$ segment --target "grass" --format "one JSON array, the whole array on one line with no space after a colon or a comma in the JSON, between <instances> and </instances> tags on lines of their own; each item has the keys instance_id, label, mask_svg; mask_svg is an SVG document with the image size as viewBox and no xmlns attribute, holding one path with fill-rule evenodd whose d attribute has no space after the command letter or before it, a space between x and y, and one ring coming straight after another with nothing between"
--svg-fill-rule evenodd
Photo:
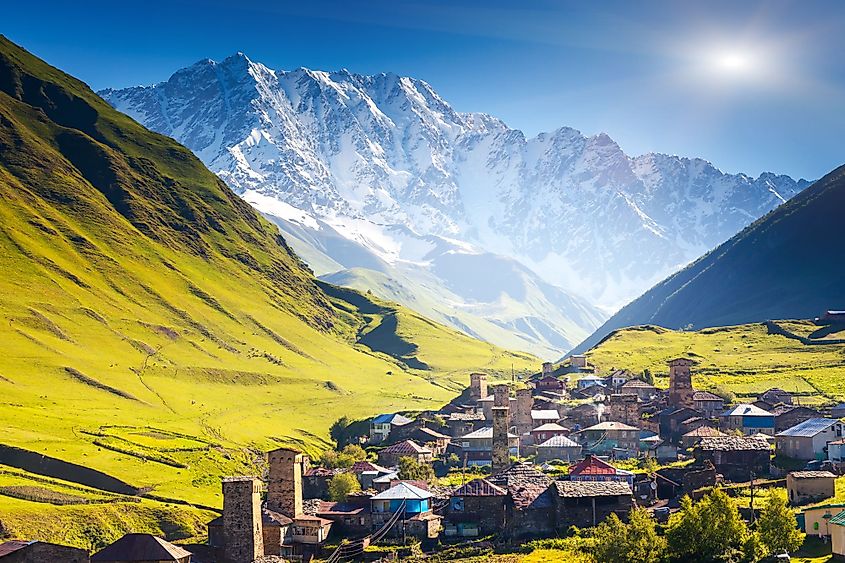
<instances>
[{"instance_id":1,"label":"grass","mask_svg":"<svg viewBox=\"0 0 845 563\"><path fill-rule=\"evenodd\" d=\"M281 444L294 445L313 455L329 446L328 427L342 415L356 419L382 412L438 408L468 383L468 372L486 369L494 378L534 370L537 360L527 354L512 354L431 322L404 308L318 282L266 221L230 191L185 148L118 113L82 84L0 37L0 59L9 76L0 85L0 270L0 340L4 345L0 361L0 443L101 471L158 498L220 508L220 476L259 473L263 451ZM195 532L208 511L155 501L61 506L0 496L0 518L9 533L35 539L78 542L83 524L117 531L110 518L138 531L158 529L172 521ZM388 346L367 346L367 336L379 327ZM55 499L75 495L57 489ZM74 470L58 476L73 482Z\"/></svg>"},{"instance_id":2,"label":"grass","mask_svg":"<svg viewBox=\"0 0 845 563\"><path fill-rule=\"evenodd\" d=\"M638 375L648 368L654 374L659 385L668 385L666 361L677 356L689 356L698 362L694 369L694 384L701 389L726 389L736 394L739 400L752 399L759 393L773 387L779 387L799 396L802 404L831 403L845 399L845 391L841 386L842 377L845 372L845 344L806 345L797 340L769 333L764 323L743 325L684 332L649 326L628 328L616 332L589 352L590 360L602 372L615 368L627 368ZM787 327L804 326L808 323L800 321L778 322Z\"/></svg>"}]
</instances>

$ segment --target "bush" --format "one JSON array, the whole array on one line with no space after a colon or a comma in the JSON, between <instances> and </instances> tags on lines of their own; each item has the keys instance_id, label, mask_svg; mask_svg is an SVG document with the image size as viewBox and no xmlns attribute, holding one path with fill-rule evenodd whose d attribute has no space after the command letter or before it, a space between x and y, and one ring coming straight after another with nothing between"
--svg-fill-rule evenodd
<instances>
[{"instance_id":1,"label":"bush","mask_svg":"<svg viewBox=\"0 0 845 563\"><path fill-rule=\"evenodd\" d=\"M402 457L399 461L399 478L405 480L414 480L432 482L435 477L434 471L431 465L417 462L414 458L408 457Z\"/></svg>"},{"instance_id":2,"label":"bush","mask_svg":"<svg viewBox=\"0 0 845 563\"><path fill-rule=\"evenodd\" d=\"M350 473L339 473L334 475L329 483L328 489L331 500L338 502L345 500L349 494L361 490L361 486L356 477Z\"/></svg>"}]
</instances>

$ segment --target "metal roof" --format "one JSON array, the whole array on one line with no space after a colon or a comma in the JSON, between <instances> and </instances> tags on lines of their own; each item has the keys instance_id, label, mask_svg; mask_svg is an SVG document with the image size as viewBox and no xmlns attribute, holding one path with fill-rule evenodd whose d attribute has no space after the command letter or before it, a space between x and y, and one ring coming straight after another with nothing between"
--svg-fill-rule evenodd
<instances>
[{"instance_id":1,"label":"metal roof","mask_svg":"<svg viewBox=\"0 0 845 563\"><path fill-rule=\"evenodd\" d=\"M754 405L750 404L740 404L724 412L722 416L774 416L772 413Z\"/></svg>"},{"instance_id":2,"label":"metal roof","mask_svg":"<svg viewBox=\"0 0 845 563\"><path fill-rule=\"evenodd\" d=\"M415 499L427 499L432 497L431 493L408 483L401 482L387 490L372 497L373 500L392 500Z\"/></svg>"},{"instance_id":3,"label":"metal roof","mask_svg":"<svg viewBox=\"0 0 845 563\"><path fill-rule=\"evenodd\" d=\"M546 420L550 420L552 419L557 420L561 418L557 410L551 409L545 409L543 410L532 410L531 415L532 419Z\"/></svg>"},{"instance_id":4,"label":"metal roof","mask_svg":"<svg viewBox=\"0 0 845 563\"><path fill-rule=\"evenodd\" d=\"M840 421L835 419L819 418L811 418L777 434L780 437L812 437L826 430Z\"/></svg>"},{"instance_id":5,"label":"metal roof","mask_svg":"<svg viewBox=\"0 0 845 563\"><path fill-rule=\"evenodd\" d=\"M558 435L550 438L537 446L539 448L547 448L570 447L581 447L578 443L563 435Z\"/></svg>"},{"instance_id":6,"label":"metal roof","mask_svg":"<svg viewBox=\"0 0 845 563\"><path fill-rule=\"evenodd\" d=\"M391 424L395 425L400 426L410 423L412 420L400 414L392 413L394 414L382 414L378 415L372 419L372 424Z\"/></svg>"},{"instance_id":7,"label":"metal roof","mask_svg":"<svg viewBox=\"0 0 845 563\"><path fill-rule=\"evenodd\" d=\"M493 439L493 427L485 427L470 433L462 437L462 439ZM516 438L519 437L509 432L508 435L509 438Z\"/></svg>"}]
</instances>

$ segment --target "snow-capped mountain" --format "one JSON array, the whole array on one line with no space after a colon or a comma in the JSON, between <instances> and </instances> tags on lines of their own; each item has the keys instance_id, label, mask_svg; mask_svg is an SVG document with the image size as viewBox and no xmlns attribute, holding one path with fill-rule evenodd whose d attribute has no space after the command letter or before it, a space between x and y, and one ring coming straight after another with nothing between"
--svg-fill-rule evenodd
<instances>
[{"instance_id":1,"label":"snow-capped mountain","mask_svg":"<svg viewBox=\"0 0 845 563\"><path fill-rule=\"evenodd\" d=\"M704 160L654 154L631 158L606 134L587 136L567 127L531 138L488 115L455 112L425 81L388 73L368 77L343 70L331 73L300 68L292 71L273 71L239 53L219 63L207 59L175 73L168 81L151 86L99 92L108 101L152 129L171 136L188 146L238 193L261 210L303 224L326 223L355 242L382 255L385 247L395 246L384 226L399 225L420 236L436 235L520 261L544 279L608 307L620 305L803 189L808 182L766 173L757 178L723 173Z\"/></svg>"}]
</instances>

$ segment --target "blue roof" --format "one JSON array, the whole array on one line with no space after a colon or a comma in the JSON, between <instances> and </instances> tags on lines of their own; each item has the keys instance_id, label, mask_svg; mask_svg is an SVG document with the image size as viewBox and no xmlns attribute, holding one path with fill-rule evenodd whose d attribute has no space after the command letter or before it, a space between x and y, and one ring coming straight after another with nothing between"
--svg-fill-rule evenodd
<instances>
[{"instance_id":1,"label":"blue roof","mask_svg":"<svg viewBox=\"0 0 845 563\"><path fill-rule=\"evenodd\" d=\"M412 420L399 414L381 414L373 418L372 423L375 424L386 424L390 423L398 425L403 425L412 422Z\"/></svg>"},{"instance_id":2,"label":"blue roof","mask_svg":"<svg viewBox=\"0 0 845 563\"><path fill-rule=\"evenodd\" d=\"M802 437L812 437L821 432L826 430L839 421L835 419L823 418L811 418L788 429L777 434L777 436Z\"/></svg>"}]
</instances>

